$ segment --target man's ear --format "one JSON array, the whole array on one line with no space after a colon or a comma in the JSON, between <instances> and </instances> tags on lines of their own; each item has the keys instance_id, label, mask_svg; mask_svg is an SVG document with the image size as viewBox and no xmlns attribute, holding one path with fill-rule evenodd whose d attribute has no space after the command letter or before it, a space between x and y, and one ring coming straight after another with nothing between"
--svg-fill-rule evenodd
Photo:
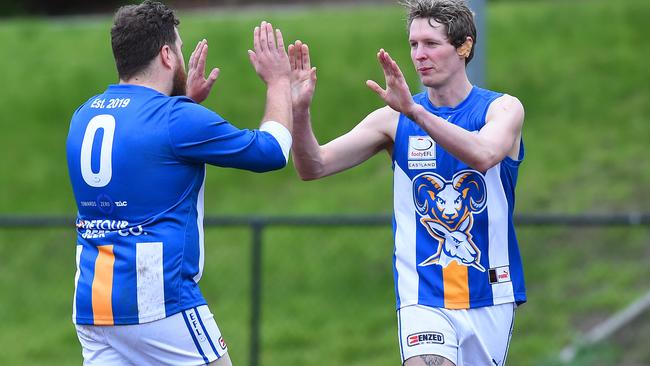
<instances>
[{"instance_id":1,"label":"man's ear","mask_svg":"<svg viewBox=\"0 0 650 366\"><path fill-rule=\"evenodd\" d=\"M473 45L473 40L471 37L467 37L466 41L459 47L457 49L457 53L460 57L467 58L468 58L471 52Z\"/></svg>"},{"instance_id":2,"label":"man's ear","mask_svg":"<svg viewBox=\"0 0 650 366\"><path fill-rule=\"evenodd\" d=\"M169 45L163 45L159 54L159 56L161 60L163 66L169 68L169 69L173 69L174 65L175 64L174 59L176 56L173 51Z\"/></svg>"}]
</instances>

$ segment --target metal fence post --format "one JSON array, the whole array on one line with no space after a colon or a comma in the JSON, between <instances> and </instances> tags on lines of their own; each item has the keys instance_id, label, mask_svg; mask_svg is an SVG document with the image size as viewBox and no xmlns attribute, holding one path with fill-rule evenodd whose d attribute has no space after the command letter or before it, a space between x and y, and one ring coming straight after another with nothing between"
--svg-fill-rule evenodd
<instances>
[{"instance_id":1,"label":"metal fence post","mask_svg":"<svg viewBox=\"0 0 650 366\"><path fill-rule=\"evenodd\" d=\"M477 39L475 43L475 49L473 58L467 67L468 77L472 84L481 87L486 87L486 64L487 42L487 21L486 0L469 0L468 3L470 7L475 14L475 23L477 31Z\"/></svg>"},{"instance_id":2,"label":"metal fence post","mask_svg":"<svg viewBox=\"0 0 650 366\"><path fill-rule=\"evenodd\" d=\"M265 225L260 219L253 219L251 223L252 235L251 258L251 318L250 351L250 366L258 366L259 362L260 336L261 299L262 281L262 236Z\"/></svg>"}]
</instances>

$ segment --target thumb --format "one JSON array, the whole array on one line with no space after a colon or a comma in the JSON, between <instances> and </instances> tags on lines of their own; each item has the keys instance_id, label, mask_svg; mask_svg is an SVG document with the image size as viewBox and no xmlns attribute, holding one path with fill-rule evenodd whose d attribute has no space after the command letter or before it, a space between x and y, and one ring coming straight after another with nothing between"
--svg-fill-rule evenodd
<instances>
[{"instance_id":1,"label":"thumb","mask_svg":"<svg viewBox=\"0 0 650 366\"><path fill-rule=\"evenodd\" d=\"M248 50L248 53L249 59L252 65L255 67L257 66L257 57L254 51L250 50Z\"/></svg>"},{"instance_id":2,"label":"thumb","mask_svg":"<svg viewBox=\"0 0 650 366\"><path fill-rule=\"evenodd\" d=\"M312 81L316 81L317 79L317 68L313 66L310 72L310 78Z\"/></svg>"},{"instance_id":3,"label":"thumb","mask_svg":"<svg viewBox=\"0 0 650 366\"><path fill-rule=\"evenodd\" d=\"M218 68L214 68L209 75L207 79L207 81L210 86L216 81L220 73L220 69Z\"/></svg>"},{"instance_id":4,"label":"thumb","mask_svg":"<svg viewBox=\"0 0 650 366\"><path fill-rule=\"evenodd\" d=\"M208 77L205 81L207 89L207 90L211 90L215 82L216 81L220 71L218 68L214 68L208 76Z\"/></svg>"},{"instance_id":5,"label":"thumb","mask_svg":"<svg viewBox=\"0 0 650 366\"><path fill-rule=\"evenodd\" d=\"M383 98L384 94L385 96L386 91L374 81L370 80L367 80L366 83L367 86L381 97Z\"/></svg>"}]
</instances>

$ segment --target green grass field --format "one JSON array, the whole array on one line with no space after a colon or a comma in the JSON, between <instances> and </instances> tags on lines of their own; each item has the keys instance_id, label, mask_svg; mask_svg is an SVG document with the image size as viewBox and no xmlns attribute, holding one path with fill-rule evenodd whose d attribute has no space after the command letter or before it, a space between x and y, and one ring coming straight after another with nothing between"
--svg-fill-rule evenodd
<instances>
[{"instance_id":1,"label":"green grass field","mask_svg":"<svg viewBox=\"0 0 650 366\"><path fill-rule=\"evenodd\" d=\"M650 69L645 65L650 46L644 39L650 3L643 0L616 2L595 0L570 2L544 1L491 3L488 8L488 87L520 97L527 110L524 132L527 157L519 176L517 212L592 212L647 211L650 206L650 150L647 143L650 136ZM265 232L261 365L395 365L399 363L391 266L391 228L272 228ZM109 17L87 19L21 19L0 21L0 43L3 47L0 133L0 214L75 214L74 202L68 184L64 145L70 116L79 104L117 80L110 50ZM402 11L394 6L231 12L180 13L185 57L203 36L210 41L209 65L219 66L223 72L206 104L240 127L256 128L262 115L264 89L247 60L253 26L263 18L274 22L290 41L298 38L310 44L319 79L313 110L314 128L322 143L345 132L381 103L363 82L383 78L374 56L378 48L388 49L401 65L414 91L418 84L410 64ZM519 230L530 300L519 310L509 357L509 365L552 365L554 355L579 333L649 289L650 232L646 229L523 228ZM0 231L0 365L81 364L80 350L70 319L74 269L74 232L70 229ZM262 175L210 167L206 185L206 214L283 215L391 212L391 162L384 153L353 170L315 182L301 182L292 169ZM244 229L211 228L206 231L206 269L201 285L238 365L248 362L248 337L250 233ZM615 365L620 351L606 352Z\"/></svg>"}]
</instances>

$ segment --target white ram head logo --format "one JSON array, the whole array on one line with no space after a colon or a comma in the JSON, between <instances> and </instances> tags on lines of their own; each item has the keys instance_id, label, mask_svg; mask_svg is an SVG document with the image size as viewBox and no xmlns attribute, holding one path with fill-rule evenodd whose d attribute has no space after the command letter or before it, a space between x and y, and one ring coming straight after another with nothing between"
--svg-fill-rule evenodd
<instances>
[{"instance_id":1,"label":"white ram head logo","mask_svg":"<svg viewBox=\"0 0 650 366\"><path fill-rule=\"evenodd\" d=\"M413 180L413 190L415 206L421 217L420 221L427 229L430 235L439 241L438 248L434 254L419 264L421 266L436 264L445 267L453 261L466 266L472 266L481 271L486 271L480 263L480 251L474 243L470 232L473 224L473 214L480 213L486 207L487 197L485 180L481 174L472 170L464 170L455 174L451 181L447 181L437 174L425 173L418 176Z\"/></svg>"}]
</instances>

